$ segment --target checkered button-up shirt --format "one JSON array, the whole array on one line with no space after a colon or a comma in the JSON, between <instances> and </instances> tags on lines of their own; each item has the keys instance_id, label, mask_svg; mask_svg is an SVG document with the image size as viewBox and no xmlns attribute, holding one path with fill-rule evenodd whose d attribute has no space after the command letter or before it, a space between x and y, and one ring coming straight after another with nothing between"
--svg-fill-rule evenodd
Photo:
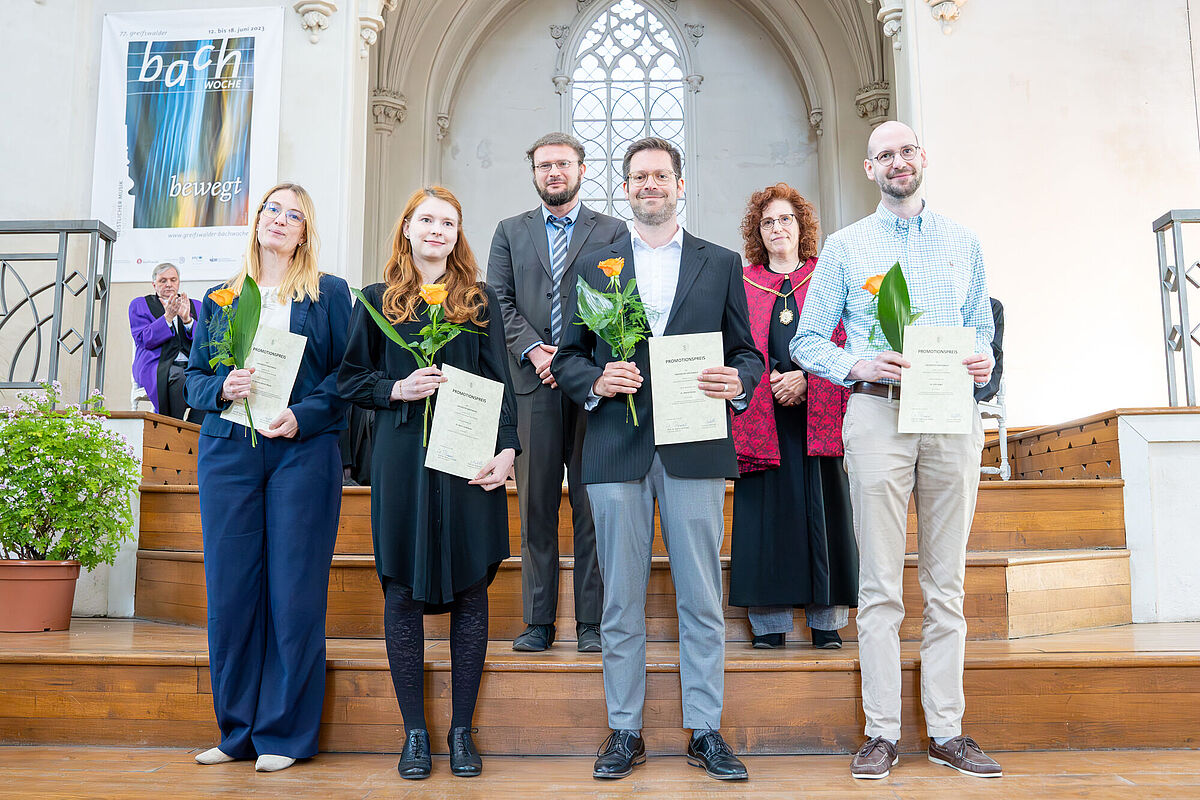
<instances>
[{"instance_id":1,"label":"checkered button-up shirt","mask_svg":"<svg viewBox=\"0 0 1200 800\"><path fill-rule=\"evenodd\" d=\"M870 277L886 273L898 261L904 274L914 311L923 312L915 324L926 326L962 326L975 328L975 352L990 355L994 327L980 246L976 234L946 217L924 208L918 216L903 220L880 204L875 213L829 236L821 252L790 348L791 357L809 373L849 386L848 374L855 363L891 349L879 331L873 344L869 339L876 320L871 307L872 295L862 287ZM843 350L829 340L839 321L844 321L848 340Z\"/></svg>"}]
</instances>

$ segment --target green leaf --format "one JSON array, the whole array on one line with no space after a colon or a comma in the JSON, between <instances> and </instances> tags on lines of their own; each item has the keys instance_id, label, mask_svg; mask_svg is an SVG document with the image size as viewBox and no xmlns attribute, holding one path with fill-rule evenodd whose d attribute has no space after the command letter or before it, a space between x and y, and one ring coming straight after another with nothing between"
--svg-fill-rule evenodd
<instances>
[{"instance_id":1,"label":"green leaf","mask_svg":"<svg viewBox=\"0 0 1200 800\"><path fill-rule=\"evenodd\" d=\"M261 310L261 293L255 281L248 274L244 280L238 299L238 305L231 322L232 334L232 355L238 367L243 367L250 352L253 340L257 331Z\"/></svg>"},{"instance_id":2,"label":"green leaf","mask_svg":"<svg viewBox=\"0 0 1200 800\"><path fill-rule=\"evenodd\" d=\"M428 366L429 364L423 353L405 341L394 327L367 299L359 289L351 289L352 294L361 302L382 332L392 341L403 348L411 354L420 366Z\"/></svg>"},{"instance_id":3,"label":"green leaf","mask_svg":"<svg viewBox=\"0 0 1200 800\"><path fill-rule=\"evenodd\" d=\"M899 353L903 351L903 329L912 319L910 299L907 284L899 263L897 261L883 279L877 296L878 302L878 317L881 329L892 350Z\"/></svg>"},{"instance_id":4,"label":"green leaf","mask_svg":"<svg viewBox=\"0 0 1200 800\"><path fill-rule=\"evenodd\" d=\"M613 324L619 316L619 308L611 297L594 289L581 276L577 276L578 313L581 319L587 327L603 338L603 331Z\"/></svg>"}]
</instances>

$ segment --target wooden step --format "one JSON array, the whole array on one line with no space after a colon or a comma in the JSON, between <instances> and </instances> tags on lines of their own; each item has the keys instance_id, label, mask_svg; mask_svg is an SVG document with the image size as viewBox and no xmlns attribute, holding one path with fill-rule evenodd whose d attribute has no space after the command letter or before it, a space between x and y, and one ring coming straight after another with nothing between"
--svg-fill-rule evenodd
<instances>
[{"instance_id":1,"label":"wooden step","mask_svg":"<svg viewBox=\"0 0 1200 800\"><path fill-rule=\"evenodd\" d=\"M1125 626L1012 641L968 643L965 656L966 730L990 750L1200 747L1200 623ZM216 741L203 630L138 621L78 619L69 632L0 635L0 685L5 689L0 711L0 743L202 747ZM767 652L732 643L727 649L723 733L740 754L849 752L861 744L863 727L856 646L828 652L799 647ZM543 654L514 654L506 642L492 642L475 717L479 747L486 754L591 755L607 732L600 659L560 645ZM327 690L321 735L322 750L395 753L404 738L383 646L379 640L329 640ZM652 753L678 753L683 745L677 646L652 642L647 653L648 678L644 733ZM448 644L432 641L426 649L426 704L434 752L443 752L451 699ZM918 694L919 646L902 645L903 750L924 749L924 725Z\"/></svg>"},{"instance_id":2,"label":"wooden step","mask_svg":"<svg viewBox=\"0 0 1200 800\"><path fill-rule=\"evenodd\" d=\"M968 547L970 551L1045 550L1125 547L1122 480L1064 481L1027 481L1011 482L982 482ZM154 550L201 551L202 543L197 487L191 486L141 486L140 548ZM371 555L370 488L344 488L336 551L340 555ZM560 555L573 555L570 507L564 492L560 511L559 538ZM520 554L520 524L515 489L510 488L508 501L510 549L513 554ZM730 483L725 504L725 535L721 554L729 555L732 536L732 487ZM907 552L917 552L917 523L915 506L909 504ZM655 555L666 555L656 520Z\"/></svg>"},{"instance_id":3,"label":"wooden step","mask_svg":"<svg viewBox=\"0 0 1200 800\"><path fill-rule=\"evenodd\" d=\"M1128 550L1091 551L968 553L965 607L969 636L974 639L1002 639L1125 623L1131 620ZM207 616L202 553L139 550L134 608L138 617L203 627ZM335 556L330 576L327 634L332 637L380 637L382 633L382 599L372 556ZM511 639L523 630L519 557L504 561L490 590L490 639ZM677 640L675 598L667 558L654 556L646 604L648 638L653 641ZM904 595L907 612L901 631L903 640L919 639L922 601L917 579L917 556L909 555L906 562ZM573 594L573 558L560 558L559 636L566 641L574 638ZM744 609L726 606L726 636L732 642L751 638ZM448 637L448 617L440 616L427 619L426 632L431 639ZM729 559L723 558L724 595L728 597ZM798 635L806 638L802 611L796 614ZM843 632L843 638L856 638L853 625Z\"/></svg>"}]
</instances>

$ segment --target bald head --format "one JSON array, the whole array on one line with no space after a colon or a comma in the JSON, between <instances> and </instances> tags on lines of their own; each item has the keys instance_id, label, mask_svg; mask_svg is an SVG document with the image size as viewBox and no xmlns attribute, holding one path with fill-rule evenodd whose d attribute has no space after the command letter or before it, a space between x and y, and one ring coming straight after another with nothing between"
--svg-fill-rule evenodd
<instances>
[{"instance_id":1,"label":"bald head","mask_svg":"<svg viewBox=\"0 0 1200 800\"><path fill-rule=\"evenodd\" d=\"M883 149L897 149L905 144L919 144L916 133L910 126L898 121L887 121L876 127L870 135L867 146L867 158L871 160L877 152Z\"/></svg>"}]
</instances>

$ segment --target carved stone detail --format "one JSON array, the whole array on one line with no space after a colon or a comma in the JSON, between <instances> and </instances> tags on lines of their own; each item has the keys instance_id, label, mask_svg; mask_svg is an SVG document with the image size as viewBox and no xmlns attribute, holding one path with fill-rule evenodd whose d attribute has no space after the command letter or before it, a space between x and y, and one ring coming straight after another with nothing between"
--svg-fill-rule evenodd
<instances>
[{"instance_id":1,"label":"carved stone detail","mask_svg":"<svg viewBox=\"0 0 1200 800\"><path fill-rule=\"evenodd\" d=\"M563 95L568 89L572 82L571 76L560 74L553 76L552 81L554 85L556 94Z\"/></svg>"},{"instance_id":2,"label":"carved stone detail","mask_svg":"<svg viewBox=\"0 0 1200 800\"><path fill-rule=\"evenodd\" d=\"M436 122L437 132L436 137L439 142L445 139L448 134L450 123L450 117L448 113L441 113L436 116Z\"/></svg>"},{"instance_id":3,"label":"carved stone detail","mask_svg":"<svg viewBox=\"0 0 1200 800\"><path fill-rule=\"evenodd\" d=\"M823 134L823 111L819 106L811 110L808 117L811 126L819 137Z\"/></svg>"},{"instance_id":4,"label":"carved stone detail","mask_svg":"<svg viewBox=\"0 0 1200 800\"><path fill-rule=\"evenodd\" d=\"M375 131L389 136L394 130L396 125L404 122L407 115L407 100L403 94L395 90L383 88L377 88L372 91L371 106Z\"/></svg>"},{"instance_id":5,"label":"carved stone detail","mask_svg":"<svg viewBox=\"0 0 1200 800\"><path fill-rule=\"evenodd\" d=\"M595 1L593 0L576 0L577 13L581 12L589 6Z\"/></svg>"},{"instance_id":6,"label":"carved stone detail","mask_svg":"<svg viewBox=\"0 0 1200 800\"><path fill-rule=\"evenodd\" d=\"M359 16L360 38L360 58L366 59L369 54L369 48L377 42L379 34L384 26L383 16L362 14Z\"/></svg>"},{"instance_id":7,"label":"carved stone detail","mask_svg":"<svg viewBox=\"0 0 1200 800\"><path fill-rule=\"evenodd\" d=\"M301 0L293 5L294 11L300 16L302 28L309 32L309 41L315 45L319 40L321 32L328 28L330 18L337 10L337 4L328 0Z\"/></svg>"},{"instance_id":8,"label":"carved stone detail","mask_svg":"<svg viewBox=\"0 0 1200 800\"><path fill-rule=\"evenodd\" d=\"M684 80L690 92L697 93L700 91L701 85L704 79L704 76L699 74L692 74L685 77Z\"/></svg>"},{"instance_id":9,"label":"carved stone detail","mask_svg":"<svg viewBox=\"0 0 1200 800\"><path fill-rule=\"evenodd\" d=\"M943 33L949 36L953 31L953 23L959 18L961 7L966 4L967 0L924 0L930 6L933 19L941 23Z\"/></svg>"},{"instance_id":10,"label":"carved stone detail","mask_svg":"<svg viewBox=\"0 0 1200 800\"><path fill-rule=\"evenodd\" d=\"M890 109L890 84L885 80L879 80L868 84L859 89L855 97L855 103L859 117L865 117L873 127L887 120Z\"/></svg>"},{"instance_id":11,"label":"carved stone detail","mask_svg":"<svg viewBox=\"0 0 1200 800\"><path fill-rule=\"evenodd\" d=\"M685 24L684 27L691 40L691 44L695 46L699 44L700 40L704 33L704 24Z\"/></svg>"},{"instance_id":12,"label":"carved stone detail","mask_svg":"<svg viewBox=\"0 0 1200 800\"><path fill-rule=\"evenodd\" d=\"M549 25L549 32L557 47L561 49L569 34L570 30L570 25Z\"/></svg>"},{"instance_id":13,"label":"carved stone detail","mask_svg":"<svg viewBox=\"0 0 1200 800\"><path fill-rule=\"evenodd\" d=\"M881 23L884 35L892 40L894 50L898 51L902 49L901 37L903 10L902 0L880 0L880 9L877 15L877 20Z\"/></svg>"}]
</instances>

